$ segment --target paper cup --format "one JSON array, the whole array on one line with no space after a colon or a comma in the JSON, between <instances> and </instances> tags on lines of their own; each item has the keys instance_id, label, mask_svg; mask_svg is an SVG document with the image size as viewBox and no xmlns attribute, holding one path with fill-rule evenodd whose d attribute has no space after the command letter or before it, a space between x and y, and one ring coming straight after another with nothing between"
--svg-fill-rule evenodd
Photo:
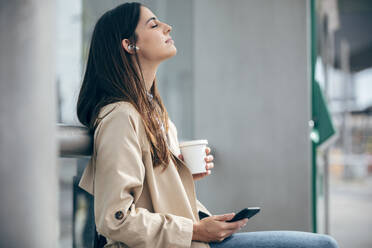
<instances>
[{"instance_id":1,"label":"paper cup","mask_svg":"<svg viewBox=\"0 0 372 248\"><path fill-rule=\"evenodd\" d=\"M206 167L206 163L205 159L206 155L206 146L209 142L206 140L191 140L193 141L189 141L181 142L179 148L180 146L181 154L183 155L184 161L190 170L192 174L201 173L207 172Z\"/></svg>"}]
</instances>

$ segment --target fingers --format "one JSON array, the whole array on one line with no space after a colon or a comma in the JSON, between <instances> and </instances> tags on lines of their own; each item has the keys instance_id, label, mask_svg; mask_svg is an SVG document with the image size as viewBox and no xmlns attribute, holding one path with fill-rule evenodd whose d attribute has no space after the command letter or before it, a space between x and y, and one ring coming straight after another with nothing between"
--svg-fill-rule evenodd
<instances>
[{"instance_id":1,"label":"fingers","mask_svg":"<svg viewBox=\"0 0 372 248\"><path fill-rule=\"evenodd\" d=\"M214 156L210 154L211 155L207 155L210 153L211 149L208 147L206 147L206 152L207 156L203 159L206 161L206 167L207 173L208 175L212 173L209 170L214 167L214 163L212 162L214 158Z\"/></svg>"},{"instance_id":2,"label":"fingers","mask_svg":"<svg viewBox=\"0 0 372 248\"><path fill-rule=\"evenodd\" d=\"M214 215L214 219L220 221L224 221L231 220L235 215L235 213L227 213L229 214L218 215Z\"/></svg>"},{"instance_id":3,"label":"fingers","mask_svg":"<svg viewBox=\"0 0 372 248\"><path fill-rule=\"evenodd\" d=\"M214 158L213 155L209 155L207 156L203 159L207 162L209 162L213 161Z\"/></svg>"},{"instance_id":4,"label":"fingers","mask_svg":"<svg viewBox=\"0 0 372 248\"><path fill-rule=\"evenodd\" d=\"M195 180L199 180L210 174L211 173L206 172L204 173L199 173L193 174L193 179Z\"/></svg>"},{"instance_id":5,"label":"fingers","mask_svg":"<svg viewBox=\"0 0 372 248\"><path fill-rule=\"evenodd\" d=\"M192 175L194 180L199 180L209 175L211 175L211 171L207 169L207 172L199 173L197 173Z\"/></svg>"},{"instance_id":6,"label":"fingers","mask_svg":"<svg viewBox=\"0 0 372 248\"><path fill-rule=\"evenodd\" d=\"M206 165L206 169L207 171L211 169L212 168L214 168L214 163L210 161L213 161L214 158L213 155L209 155L205 157Z\"/></svg>"},{"instance_id":7,"label":"fingers","mask_svg":"<svg viewBox=\"0 0 372 248\"><path fill-rule=\"evenodd\" d=\"M209 170L212 168L214 168L214 163L213 162L211 163L207 163L206 165L206 169Z\"/></svg>"},{"instance_id":8,"label":"fingers","mask_svg":"<svg viewBox=\"0 0 372 248\"><path fill-rule=\"evenodd\" d=\"M225 227L226 229L235 231L240 229L246 225L248 221L248 218L243 219L235 222L228 223L230 222L226 222Z\"/></svg>"},{"instance_id":9,"label":"fingers","mask_svg":"<svg viewBox=\"0 0 372 248\"><path fill-rule=\"evenodd\" d=\"M206 149L205 149L207 156L209 154L211 150L210 147L206 147Z\"/></svg>"},{"instance_id":10,"label":"fingers","mask_svg":"<svg viewBox=\"0 0 372 248\"><path fill-rule=\"evenodd\" d=\"M224 221L231 220L235 215L235 213L228 213L230 214L217 215L213 216L215 220L221 221L220 224L221 230L219 233L218 241L220 242L222 241L245 226L248 221L248 218L243 219L238 221L232 222L226 222Z\"/></svg>"},{"instance_id":11,"label":"fingers","mask_svg":"<svg viewBox=\"0 0 372 248\"><path fill-rule=\"evenodd\" d=\"M245 224L244 225L240 225L239 227L239 224L236 228L232 229L225 229L225 231L221 233L219 240L219 242L221 242L225 239L232 235L234 233L240 230Z\"/></svg>"},{"instance_id":12,"label":"fingers","mask_svg":"<svg viewBox=\"0 0 372 248\"><path fill-rule=\"evenodd\" d=\"M214 163L210 161L213 161L214 158L213 155L209 155L204 158L206 162L206 169L208 173L208 175L212 173L209 170L213 168L214 168Z\"/></svg>"},{"instance_id":13,"label":"fingers","mask_svg":"<svg viewBox=\"0 0 372 248\"><path fill-rule=\"evenodd\" d=\"M183 155L181 153L178 157L183 161L184 161Z\"/></svg>"}]
</instances>

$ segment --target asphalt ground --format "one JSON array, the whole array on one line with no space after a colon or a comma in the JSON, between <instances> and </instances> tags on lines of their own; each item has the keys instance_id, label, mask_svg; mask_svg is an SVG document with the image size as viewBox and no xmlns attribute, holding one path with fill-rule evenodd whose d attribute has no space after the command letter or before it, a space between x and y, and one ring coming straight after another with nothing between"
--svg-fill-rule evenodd
<instances>
[{"instance_id":1,"label":"asphalt ground","mask_svg":"<svg viewBox=\"0 0 372 248\"><path fill-rule=\"evenodd\" d=\"M338 242L341 248L372 248L372 175L370 175L362 178L349 180L343 180L338 177L330 177L330 233Z\"/></svg>"}]
</instances>

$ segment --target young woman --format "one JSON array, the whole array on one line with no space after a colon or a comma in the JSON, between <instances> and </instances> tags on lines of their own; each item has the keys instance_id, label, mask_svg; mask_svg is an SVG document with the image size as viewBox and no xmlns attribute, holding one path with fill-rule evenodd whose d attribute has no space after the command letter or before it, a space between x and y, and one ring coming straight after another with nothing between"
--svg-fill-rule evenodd
<instances>
[{"instance_id":1,"label":"young woman","mask_svg":"<svg viewBox=\"0 0 372 248\"><path fill-rule=\"evenodd\" d=\"M324 247L337 248L336 240L326 235L290 231L235 233L247 223L248 219L230 223L225 221L232 219L235 214L213 215L196 199L194 181L209 175L213 164L213 157L210 153L210 148L206 148L206 173L192 175L186 166L180 153L176 128L173 122L169 119L156 86L156 72L160 63L176 54L177 50L170 35L172 27L157 18L150 9L139 3L134 2L123 4L105 13L96 23L92 37L87 65L77 105L77 112L80 122L89 128L94 138L93 154L84 172L79 185L88 192L94 195L94 205L95 221L97 232L108 240L105 247L145 247L158 248L173 247L177 248L198 247ZM204 219L199 216L202 212L206 214Z\"/></svg>"}]
</instances>

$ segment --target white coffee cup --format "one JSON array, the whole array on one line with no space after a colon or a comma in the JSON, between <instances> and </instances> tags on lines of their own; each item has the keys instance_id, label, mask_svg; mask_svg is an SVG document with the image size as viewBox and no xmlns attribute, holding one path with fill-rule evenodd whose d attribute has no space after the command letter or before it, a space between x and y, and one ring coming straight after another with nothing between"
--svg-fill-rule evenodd
<instances>
[{"instance_id":1,"label":"white coffee cup","mask_svg":"<svg viewBox=\"0 0 372 248\"><path fill-rule=\"evenodd\" d=\"M206 163L205 159L206 155L206 146L209 142L206 140L193 140L191 141L185 141L180 143L179 146L185 162L187 166L190 170L192 174L202 173L207 172L206 167Z\"/></svg>"}]
</instances>

